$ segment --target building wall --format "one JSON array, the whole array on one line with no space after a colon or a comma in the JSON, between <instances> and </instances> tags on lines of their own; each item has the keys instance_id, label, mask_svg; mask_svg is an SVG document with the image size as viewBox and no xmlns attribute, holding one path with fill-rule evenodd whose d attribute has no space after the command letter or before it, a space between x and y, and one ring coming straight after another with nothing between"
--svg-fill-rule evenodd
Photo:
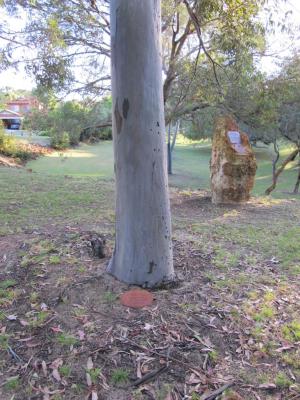
<instances>
[{"instance_id":1,"label":"building wall","mask_svg":"<svg viewBox=\"0 0 300 400\"><path fill-rule=\"evenodd\" d=\"M39 108L40 110L41 106L37 99L33 98L28 98L30 99L17 99L13 101L9 101L6 106L6 108L12 111L24 114L31 112L34 108Z\"/></svg>"}]
</instances>

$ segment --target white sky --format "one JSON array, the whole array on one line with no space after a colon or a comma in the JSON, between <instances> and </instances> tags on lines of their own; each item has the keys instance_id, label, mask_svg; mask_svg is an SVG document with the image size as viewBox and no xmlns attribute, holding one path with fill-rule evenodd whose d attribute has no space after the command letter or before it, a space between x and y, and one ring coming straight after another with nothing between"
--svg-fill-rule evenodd
<instances>
[{"instance_id":1,"label":"white sky","mask_svg":"<svg viewBox=\"0 0 300 400\"><path fill-rule=\"evenodd\" d=\"M280 9L276 17L274 14L274 20L278 21L282 18L284 18L285 12L291 10L292 14L288 18L289 23L286 25L294 32L298 31L292 39L287 33L282 33L278 32L274 35L268 35L267 42L268 40L268 50L267 52L269 55L263 58L260 64L260 68L265 72L269 74L276 72L278 69L278 64L291 55L295 49L300 49L300 0L286 0L286 4L281 4ZM28 76L26 74L23 68L20 68L19 71L10 70L0 73L0 87L11 87L15 89L22 89L31 90L35 85L33 80ZM269 15L267 10L264 14L263 18L268 18ZM269 4L272 4L274 0L270 0Z\"/></svg>"},{"instance_id":2,"label":"white sky","mask_svg":"<svg viewBox=\"0 0 300 400\"><path fill-rule=\"evenodd\" d=\"M289 33L285 32L280 32L280 28L278 28L276 34L270 35L270 33L267 37L268 48L267 52L268 56L263 57L260 66L261 70L269 74L276 72L279 68L279 64L291 55L295 50L300 49L300 0L286 0L285 4L281 3L279 7L277 7L277 15L274 15L275 22L283 22L290 31ZM284 20L284 16L287 11L292 11L292 13ZM266 12L264 18L268 19L268 15ZM270 4L272 4L274 0L270 0Z\"/></svg>"}]
</instances>

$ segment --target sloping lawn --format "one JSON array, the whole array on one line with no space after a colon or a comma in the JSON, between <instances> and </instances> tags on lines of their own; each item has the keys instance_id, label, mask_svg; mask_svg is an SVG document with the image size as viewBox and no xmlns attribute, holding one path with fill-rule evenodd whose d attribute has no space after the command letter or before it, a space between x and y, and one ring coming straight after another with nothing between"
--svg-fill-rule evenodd
<instances>
[{"instance_id":1,"label":"sloping lawn","mask_svg":"<svg viewBox=\"0 0 300 400\"><path fill-rule=\"evenodd\" d=\"M82 177L86 176L97 177L110 180L114 178L113 167L113 152L112 143L108 141L92 145L83 144L73 149L63 152L55 152L47 157L43 157L26 165L34 171L34 172L53 175L64 176L64 175ZM210 183L210 178L209 163L211 152L211 145L207 142L194 143L176 145L173 155L173 175L169 177L170 186L185 189L209 189ZM271 184L272 178L272 167L271 162L273 154L271 149L267 147L261 148L254 148L258 165L255 186L253 192L254 195L263 195L266 188ZM287 166L287 167L278 180L278 186L271 196L278 198L285 198L293 190L296 180L298 169L296 161ZM291 151L291 147L287 146L283 146L282 151L282 159L286 157Z\"/></svg>"}]
</instances>

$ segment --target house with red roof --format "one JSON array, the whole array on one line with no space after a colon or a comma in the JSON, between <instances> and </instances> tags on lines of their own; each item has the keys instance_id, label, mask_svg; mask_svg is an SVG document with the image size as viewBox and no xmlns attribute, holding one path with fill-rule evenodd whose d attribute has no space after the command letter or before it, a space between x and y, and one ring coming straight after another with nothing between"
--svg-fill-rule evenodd
<instances>
[{"instance_id":1,"label":"house with red roof","mask_svg":"<svg viewBox=\"0 0 300 400\"><path fill-rule=\"evenodd\" d=\"M6 108L9 110L19 113L23 115L30 113L33 109L41 109L42 107L38 100L34 97L31 97L27 98L20 98L6 102Z\"/></svg>"},{"instance_id":2,"label":"house with red roof","mask_svg":"<svg viewBox=\"0 0 300 400\"><path fill-rule=\"evenodd\" d=\"M42 109L42 105L39 102L34 96L29 98L20 98L13 100L7 101L5 109L0 110L0 119L3 123L6 129L20 129L21 123L25 115L30 113L34 109Z\"/></svg>"}]
</instances>

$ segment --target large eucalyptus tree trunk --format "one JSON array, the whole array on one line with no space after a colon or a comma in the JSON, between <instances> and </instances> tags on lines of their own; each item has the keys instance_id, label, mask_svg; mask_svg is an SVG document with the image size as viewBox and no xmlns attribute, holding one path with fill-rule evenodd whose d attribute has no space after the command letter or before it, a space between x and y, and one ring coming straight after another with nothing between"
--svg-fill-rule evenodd
<instances>
[{"instance_id":1,"label":"large eucalyptus tree trunk","mask_svg":"<svg viewBox=\"0 0 300 400\"><path fill-rule=\"evenodd\" d=\"M116 238L114 254L108 267L109 272L122 281L147 287L152 287L174 279L171 238L171 229L166 166L165 131L163 105L160 32L160 0L111 0L111 32L112 66L113 127L116 185Z\"/></svg>"}]
</instances>

